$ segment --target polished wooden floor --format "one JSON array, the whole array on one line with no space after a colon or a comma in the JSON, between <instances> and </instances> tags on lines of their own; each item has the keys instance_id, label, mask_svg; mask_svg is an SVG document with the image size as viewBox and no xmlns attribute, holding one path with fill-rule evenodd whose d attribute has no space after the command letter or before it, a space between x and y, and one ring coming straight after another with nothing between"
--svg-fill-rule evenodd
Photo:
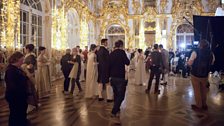
<instances>
[{"instance_id":1,"label":"polished wooden floor","mask_svg":"<svg viewBox=\"0 0 224 126\"><path fill-rule=\"evenodd\" d=\"M169 82L167 86L160 86L161 93L159 95L155 95L152 93L146 95L144 91L146 87L144 86L138 86L134 84L134 73L131 73L129 78L129 84L127 88L126 98L122 105L121 114L121 125L124 126L224 126L224 93L218 91L216 85L211 85L208 96L208 104L209 108L208 111L198 112L193 111L190 106L194 101L194 96L191 84L189 78L169 77ZM112 108L113 103L107 103L106 101L100 102L96 99L84 99L83 97L84 93L78 93L76 88L76 95L72 97L72 96L62 94L63 84L63 80L57 80L53 84L51 95L49 98L41 99L42 106L36 111L29 113L28 117L31 122L31 126L114 126L116 125L110 117L110 113ZM4 100L0 100L0 126L6 126L8 118L9 112L7 104ZM85 87L85 83L82 83L82 86Z\"/></svg>"}]
</instances>

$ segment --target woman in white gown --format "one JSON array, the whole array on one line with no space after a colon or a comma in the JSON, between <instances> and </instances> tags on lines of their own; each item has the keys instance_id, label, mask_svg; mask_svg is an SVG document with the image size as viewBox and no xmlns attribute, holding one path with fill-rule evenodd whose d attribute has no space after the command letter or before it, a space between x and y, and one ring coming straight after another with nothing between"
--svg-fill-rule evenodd
<instances>
[{"instance_id":1,"label":"woman in white gown","mask_svg":"<svg viewBox=\"0 0 224 126\"><path fill-rule=\"evenodd\" d=\"M143 85L144 81L144 75L145 77L144 72L145 74L144 65L145 67L144 62L144 55L142 49L138 49L137 62L136 66L135 79L135 84L139 85Z\"/></svg>"},{"instance_id":2,"label":"woman in white gown","mask_svg":"<svg viewBox=\"0 0 224 126\"><path fill-rule=\"evenodd\" d=\"M81 82L85 81L84 72L85 68L84 63L84 54L83 56L82 51L81 48L79 54L81 58L81 71L80 80Z\"/></svg>"},{"instance_id":3,"label":"woman in white gown","mask_svg":"<svg viewBox=\"0 0 224 126\"><path fill-rule=\"evenodd\" d=\"M50 94L50 89L51 85L50 80L50 76L49 67L50 63L48 59L45 55L45 52L46 48L41 46L40 48L39 46L39 50L40 54L37 58L37 87L39 98L46 97L48 97Z\"/></svg>"},{"instance_id":4,"label":"woman in white gown","mask_svg":"<svg viewBox=\"0 0 224 126\"><path fill-rule=\"evenodd\" d=\"M86 77L86 83L85 94L85 98L92 98L97 95L97 88L98 86L97 81L98 73L97 66L96 55L95 53L97 49L95 44L91 44L90 51L88 54L87 68Z\"/></svg>"}]
</instances>

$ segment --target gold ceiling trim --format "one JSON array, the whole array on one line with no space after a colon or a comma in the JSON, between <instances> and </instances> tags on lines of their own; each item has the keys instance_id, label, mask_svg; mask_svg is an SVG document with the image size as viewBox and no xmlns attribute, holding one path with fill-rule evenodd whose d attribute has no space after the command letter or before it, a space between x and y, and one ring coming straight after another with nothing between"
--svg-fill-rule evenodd
<instances>
[{"instance_id":1,"label":"gold ceiling trim","mask_svg":"<svg viewBox=\"0 0 224 126\"><path fill-rule=\"evenodd\" d=\"M73 8L77 11L80 18L81 20L84 15L87 21L92 20L94 20L95 21L97 16L89 10L88 6L87 6L79 1L80 0L65 0L64 6L65 8L65 13L68 12L69 9L72 8Z\"/></svg>"}]
</instances>

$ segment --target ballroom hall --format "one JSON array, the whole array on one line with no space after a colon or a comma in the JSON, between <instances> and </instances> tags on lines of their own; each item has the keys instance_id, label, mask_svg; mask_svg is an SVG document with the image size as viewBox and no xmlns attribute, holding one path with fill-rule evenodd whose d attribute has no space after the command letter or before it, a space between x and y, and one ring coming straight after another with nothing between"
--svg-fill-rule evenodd
<instances>
[{"instance_id":1,"label":"ballroom hall","mask_svg":"<svg viewBox=\"0 0 224 126\"><path fill-rule=\"evenodd\" d=\"M224 126L224 60L223 56L224 52L224 0L0 0L0 126ZM121 55L113 56L119 51L126 56L119 59ZM101 55L101 49L107 50ZM127 84L123 87L118 85L122 84ZM123 63L126 58L127 62ZM115 71L116 75L111 71Z\"/></svg>"}]
</instances>

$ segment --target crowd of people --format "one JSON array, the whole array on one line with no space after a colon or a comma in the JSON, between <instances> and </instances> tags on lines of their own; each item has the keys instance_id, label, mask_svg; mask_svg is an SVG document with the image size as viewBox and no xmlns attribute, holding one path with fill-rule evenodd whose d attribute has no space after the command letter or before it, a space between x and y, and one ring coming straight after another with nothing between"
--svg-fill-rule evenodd
<instances>
[{"instance_id":1,"label":"crowd of people","mask_svg":"<svg viewBox=\"0 0 224 126\"><path fill-rule=\"evenodd\" d=\"M213 53L209 50L207 41L203 39L200 43L199 48L191 53L187 59L183 59L179 52L174 53L172 50L169 51L163 48L163 45L154 44L153 49L148 48L144 53L142 49L131 50L127 49L125 51L123 41L119 40L115 42L115 46L111 52L107 49L108 39L102 39L100 47L94 44L90 44L90 50L87 46L83 52L79 46L72 49L66 49L65 53L62 57L60 63L62 72L64 76L64 88L62 92L66 95L74 96L75 84L79 88L79 93L83 92L83 88L80 82L85 80L86 84L84 94L84 98L98 98L99 102L106 100L108 103L114 102L113 108L111 112L111 116L115 121L120 122L119 120L120 106L125 97L126 87L128 83L128 74L131 70L135 71L135 84L141 86L145 81L145 75L149 74L148 83L146 86L145 93L149 95L151 88L152 82L154 78L156 79L155 84L154 94L160 94L159 85L166 85L169 83L168 79L168 75L172 73L178 73L178 69L182 69L182 74L185 68L191 70L191 78L195 96L196 104L191 106L193 110L207 110L206 97L206 79L207 81L210 66L215 60ZM25 46L25 56L20 52L16 52L11 55L8 60L8 65L5 72L6 92L5 96L10 108L9 126L22 125L26 126L27 122L26 116L28 104L39 107L38 99L48 97L50 97L51 82L50 79L49 60L46 55L46 47L39 47L39 53L38 57L34 52L34 45L29 44ZM175 55L181 57L177 60L178 64L174 69L172 68L174 63ZM106 97L104 97L103 92L104 88L106 92ZM184 69L180 66L184 63Z\"/></svg>"}]
</instances>

